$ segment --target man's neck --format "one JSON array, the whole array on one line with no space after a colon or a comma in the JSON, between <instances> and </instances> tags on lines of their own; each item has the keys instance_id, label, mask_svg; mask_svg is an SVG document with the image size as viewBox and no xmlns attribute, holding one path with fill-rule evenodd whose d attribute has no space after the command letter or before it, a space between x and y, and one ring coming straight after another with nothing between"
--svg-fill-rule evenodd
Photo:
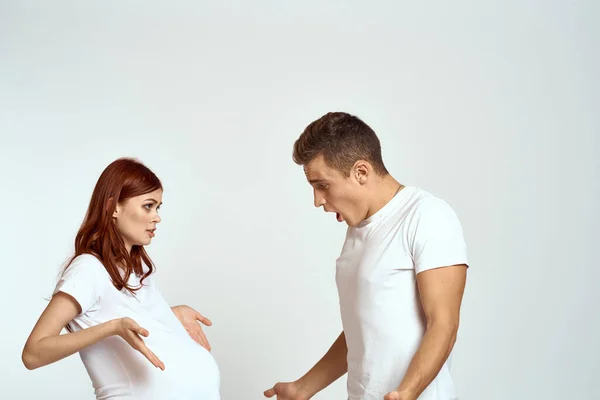
<instances>
[{"instance_id":1,"label":"man's neck","mask_svg":"<svg viewBox=\"0 0 600 400\"><path fill-rule=\"evenodd\" d=\"M405 186L401 184L389 174L381 178L381 180L375 184L371 204L366 218L368 218L376 213L388 203Z\"/></svg>"}]
</instances>

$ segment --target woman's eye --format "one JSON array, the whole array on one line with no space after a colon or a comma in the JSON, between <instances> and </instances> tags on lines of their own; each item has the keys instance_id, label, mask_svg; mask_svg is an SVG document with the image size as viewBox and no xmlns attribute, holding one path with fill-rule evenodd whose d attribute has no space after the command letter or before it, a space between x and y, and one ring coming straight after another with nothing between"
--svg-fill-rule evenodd
<instances>
[{"instance_id":1,"label":"woman's eye","mask_svg":"<svg viewBox=\"0 0 600 400\"><path fill-rule=\"evenodd\" d=\"M148 209L146 210L151 210L152 204L147 204L143 206L145 207L144 208Z\"/></svg>"}]
</instances>

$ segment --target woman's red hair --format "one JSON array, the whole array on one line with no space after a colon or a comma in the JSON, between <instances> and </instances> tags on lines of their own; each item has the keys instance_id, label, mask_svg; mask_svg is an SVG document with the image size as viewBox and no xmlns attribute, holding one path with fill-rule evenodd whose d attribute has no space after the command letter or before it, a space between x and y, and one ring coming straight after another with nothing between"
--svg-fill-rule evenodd
<instances>
[{"instance_id":1,"label":"woman's red hair","mask_svg":"<svg viewBox=\"0 0 600 400\"><path fill-rule=\"evenodd\" d=\"M134 246L128 254L125 244L114 223L113 216L116 206L130 198L145 194L162 188L162 183L154 173L139 161L129 158L120 158L108 165L99 178L94 189L84 220L75 238L75 252L66 269L75 258L83 254L92 254L100 260L109 274L115 287L119 290L125 289L132 294L142 286L136 288L129 286L127 282L131 273L142 276L140 283L155 270L154 266L143 246ZM144 274L142 261L148 266L149 270Z\"/></svg>"}]
</instances>

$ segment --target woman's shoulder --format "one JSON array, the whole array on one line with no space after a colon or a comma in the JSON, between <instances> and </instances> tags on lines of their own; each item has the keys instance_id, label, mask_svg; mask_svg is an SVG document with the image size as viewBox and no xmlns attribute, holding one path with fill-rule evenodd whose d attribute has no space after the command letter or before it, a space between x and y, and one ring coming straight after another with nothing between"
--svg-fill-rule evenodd
<instances>
[{"instance_id":1,"label":"woman's shoulder","mask_svg":"<svg viewBox=\"0 0 600 400\"><path fill-rule=\"evenodd\" d=\"M103 276L107 274L106 269L103 264L95 255L89 253L86 253L75 256L71 262L65 272L69 274L69 269L73 273L83 272L86 274L93 274L99 276Z\"/></svg>"},{"instance_id":2,"label":"woman's shoulder","mask_svg":"<svg viewBox=\"0 0 600 400\"><path fill-rule=\"evenodd\" d=\"M73 258L73 263L83 264L88 265L93 265L97 267L103 267L102 263L96 255L89 253L83 253Z\"/></svg>"}]
</instances>

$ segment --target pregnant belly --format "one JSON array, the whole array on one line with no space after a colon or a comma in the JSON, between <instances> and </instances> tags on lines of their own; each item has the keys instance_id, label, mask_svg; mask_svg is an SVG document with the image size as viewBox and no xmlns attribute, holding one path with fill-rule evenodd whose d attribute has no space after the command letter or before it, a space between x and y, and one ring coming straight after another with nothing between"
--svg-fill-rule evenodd
<instances>
[{"instance_id":1,"label":"pregnant belly","mask_svg":"<svg viewBox=\"0 0 600 400\"><path fill-rule=\"evenodd\" d=\"M141 399L219 400L220 374L218 366L211 353L185 335L177 334L177 332L162 332L154 330L148 338L144 338L145 343L165 365L164 372L153 366L148 360L119 337L112 337L100 343L82 356L94 385L98 399L110 399L119 395L124 398Z\"/></svg>"},{"instance_id":2,"label":"pregnant belly","mask_svg":"<svg viewBox=\"0 0 600 400\"><path fill-rule=\"evenodd\" d=\"M186 333L177 335L166 335L162 339L158 333L154 340L146 340L148 346L166 366L164 372L147 363L155 370L154 375L161 377L152 385L156 391L156 384L161 386L168 385L168 396L163 398L184 399L198 399L217 400L220 383L220 374L216 362L211 353L191 339Z\"/></svg>"}]
</instances>

